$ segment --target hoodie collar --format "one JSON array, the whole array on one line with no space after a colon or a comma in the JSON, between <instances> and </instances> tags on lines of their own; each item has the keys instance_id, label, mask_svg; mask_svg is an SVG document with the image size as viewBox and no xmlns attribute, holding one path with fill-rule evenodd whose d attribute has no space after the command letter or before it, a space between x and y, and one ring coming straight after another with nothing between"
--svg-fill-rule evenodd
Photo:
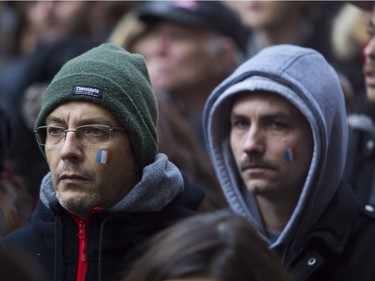
<instances>
[{"instance_id":1,"label":"hoodie collar","mask_svg":"<svg viewBox=\"0 0 375 281\"><path fill-rule=\"evenodd\" d=\"M112 207L108 210L115 212L156 212L161 210L176 197L184 191L184 184L182 175L178 168L173 163L169 161L166 155L160 153L156 155L155 162L149 165L144 168L141 180L133 188L128 194ZM57 201L55 189L53 188L51 173L49 172L43 179L40 192L40 200L48 209L50 204Z\"/></svg>"}]
</instances>

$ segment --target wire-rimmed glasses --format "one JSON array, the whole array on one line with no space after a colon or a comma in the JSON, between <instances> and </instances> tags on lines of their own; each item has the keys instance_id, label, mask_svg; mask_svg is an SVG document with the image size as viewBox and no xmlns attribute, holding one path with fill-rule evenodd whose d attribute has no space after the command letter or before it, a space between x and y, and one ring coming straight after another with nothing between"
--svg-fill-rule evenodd
<instances>
[{"instance_id":1,"label":"wire-rimmed glasses","mask_svg":"<svg viewBox=\"0 0 375 281\"><path fill-rule=\"evenodd\" d=\"M123 128L117 127L111 127L107 125L99 124L94 124L90 125L85 125L79 126L74 129L66 129L61 126L56 126L52 125L48 126L40 126L34 131L38 144L44 146L57 146L63 144L64 141L68 132L74 132L77 140L84 145L90 145L101 144L110 141L113 133L118 132L123 132L127 131Z\"/></svg>"}]
</instances>

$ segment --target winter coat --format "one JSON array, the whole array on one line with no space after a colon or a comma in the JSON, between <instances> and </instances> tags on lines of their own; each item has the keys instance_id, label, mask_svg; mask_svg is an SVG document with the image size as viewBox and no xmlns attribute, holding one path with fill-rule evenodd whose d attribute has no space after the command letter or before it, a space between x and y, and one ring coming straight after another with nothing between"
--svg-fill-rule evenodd
<instances>
[{"instance_id":1,"label":"winter coat","mask_svg":"<svg viewBox=\"0 0 375 281\"><path fill-rule=\"evenodd\" d=\"M375 275L375 243L369 239L375 234L375 221L365 213L361 213L355 197L351 190L341 185L345 165L348 137L348 126L343 92L337 74L321 54L314 50L290 45L276 45L264 49L241 65L210 94L205 106L203 121L206 144L223 191L232 210L246 217L268 243L270 248L279 253L283 263L298 280L373 280ZM310 126L313 140L312 159L299 198L289 219L281 232L272 239L263 224L263 220L254 195L249 192L239 174L231 151L229 139L230 133L230 117L231 107L234 97L242 92L264 91L276 94L287 100L303 114Z\"/></svg>"},{"instance_id":2,"label":"winter coat","mask_svg":"<svg viewBox=\"0 0 375 281\"><path fill-rule=\"evenodd\" d=\"M136 258L138 245L142 244L146 239L167 226L180 219L195 214L196 210L203 199L203 191L189 182L173 164L162 154L158 154L155 162L145 167L141 181L118 203L108 210L96 208L89 214L85 220L81 220L63 208L57 201L52 185L50 173L45 177L41 186L40 199L33 215L31 224L14 232L2 239L2 244L16 246L31 253L34 259L42 264L50 280L75 280L79 281L88 280L118 280L128 270L130 265ZM86 272L85 277L81 272ZM87 266L87 270L83 269Z\"/></svg>"},{"instance_id":3,"label":"winter coat","mask_svg":"<svg viewBox=\"0 0 375 281\"><path fill-rule=\"evenodd\" d=\"M367 281L374 280L375 272L375 257L374 253L375 247L374 241L375 229L375 209L369 205L361 207L352 190L348 185L342 185L337 191L333 198L333 202L323 214L321 218L313 227L306 237L298 241L293 241L292 244L281 253L286 256L282 262L292 274L295 280L318 281L329 281L334 280L351 281L355 280L362 281Z\"/></svg>"},{"instance_id":4,"label":"winter coat","mask_svg":"<svg viewBox=\"0 0 375 281\"><path fill-rule=\"evenodd\" d=\"M350 127L349 136L348 152L344 176L344 181L352 187L360 201L363 205L370 204L375 206L375 124L369 115L361 114L353 114L348 117L349 129Z\"/></svg>"}]
</instances>

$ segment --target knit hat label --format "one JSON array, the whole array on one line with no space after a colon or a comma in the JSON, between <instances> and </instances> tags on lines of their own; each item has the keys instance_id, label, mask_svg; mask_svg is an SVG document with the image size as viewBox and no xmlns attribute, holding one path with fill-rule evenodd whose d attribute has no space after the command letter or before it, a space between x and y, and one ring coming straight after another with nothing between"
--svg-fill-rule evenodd
<instances>
[{"instance_id":1,"label":"knit hat label","mask_svg":"<svg viewBox=\"0 0 375 281\"><path fill-rule=\"evenodd\" d=\"M76 86L74 87L73 88L73 94L77 95L81 95L88 96L100 99L102 99L103 92L101 89L87 86Z\"/></svg>"}]
</instances>

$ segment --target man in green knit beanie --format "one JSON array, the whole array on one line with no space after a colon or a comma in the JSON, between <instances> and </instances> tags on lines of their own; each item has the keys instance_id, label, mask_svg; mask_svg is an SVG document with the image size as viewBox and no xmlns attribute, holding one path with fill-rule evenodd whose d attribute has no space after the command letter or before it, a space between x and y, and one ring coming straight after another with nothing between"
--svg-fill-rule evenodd
<instances>
[{"instance_id":1,"label":"man in green knit beanie","mask_svg":"<svg viewBox=\"0 0 375 281\"><path fill-rule=\"evenodd\" d=\"M202 190L188 181L178 168L163 154L157 152L157 132L158 112L156 99L151 86L146 65L142 56L130 53L113 44L103 44L67 62L60 70L47 88L35 126L35 133L38 144L51 170L43 179L40 189L40 197L30 226L18 230L3 238L2 243L16 246L30 253L32 257L44 267L50 280L117 280L128 268L135 258L133 248L155 233L181 218L194 214L203 198Z\"/></svg>"}]
</instances>

